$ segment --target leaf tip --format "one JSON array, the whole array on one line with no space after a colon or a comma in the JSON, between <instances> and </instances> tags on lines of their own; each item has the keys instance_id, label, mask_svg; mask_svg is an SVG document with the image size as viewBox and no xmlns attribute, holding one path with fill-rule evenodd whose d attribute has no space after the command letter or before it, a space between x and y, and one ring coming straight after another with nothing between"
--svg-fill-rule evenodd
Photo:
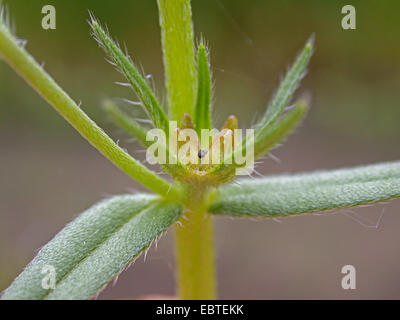
<instances>
[{"instance_id":1,"label":"leaf tip","mask_svg":"<svg viewBox=\"0 0 400 320\"><path fill-rule=\"evenodd\" d=\"M97 20L92 11L89 10L88 12L89 14L89 18L88 22L91 27L92 27L98 26L98 24Z\"/></svg>"},{"instance_id":2,"label":"leaf tip","mask_svg":"<svg viewBox=\"0 0 400 320\"><path fill-rule=\"evenodd\" d=\"M309 38L306 43L304 50L310 57L313 54L315 46L315 33L313 33Z\"/></svg>"}]
</instances>

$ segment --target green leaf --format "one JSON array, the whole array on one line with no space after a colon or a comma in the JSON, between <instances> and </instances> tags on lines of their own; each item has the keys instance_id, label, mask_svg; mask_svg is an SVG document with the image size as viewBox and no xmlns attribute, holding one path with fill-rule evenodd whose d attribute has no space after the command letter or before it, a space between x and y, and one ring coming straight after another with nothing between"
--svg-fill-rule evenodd
<instances>
[{"instance_id":1,"label":"green leaf","mask_svg":"<svg viewBox=\"0 0 400 320\"><path fill-rule=\"evenodd\" d=\"M104 106L105 109L109 114L117 125L126 132L136 138L142 145L142 146L147 147L151 145L154 141L147 141L146 139L147 131L138 123L127 114L110 101L105 101ZM164 149L166 153L166 159L172 158L173 160L172 164L166 163L160 163L160 166L166 170L170 175L177 178L187 175L187 170L185 166L177 159L176 155L171 152L167 145L165 145Z\"/></svg>"},{"instance_id":2,"label":"green leaf","mask_svg":"<svg viewBox=\"0 0 400 320\"><path fill-rule=\"evenodd\" d=\"M34 259L4 293L1 299L89 299L105 287L110 280L115 277L136 257L148 247L151 243L156 238L178 219L181 213L181 207L173 203L161 202L154 196L143 194L117 196L107 199L89 209L68 225L52 240L42 248ZM41 274L44 266L54 266L56 274L56 289L43 289L42 281L46 274Z\"/></svg>"},{"instance_id":3,"label":"green leaf","mask_svg":"<svg viewBox=\"0 0 400 320\"><path fill-rule=\"evenodd\" d=\"M216 214L226 214L236 216L260 216L271 217L324 211L325 210L355 206L387 200L400 197L400 162L391 162L358 167L293 175L273 176L260 179L246 180L239 180L237 185L232 184L220 188L217 192L215 202L211 205L210 212Z\"/></svg>"},{"instance_id":4,"label":"green leaf","mask_svg":"<svg viewBox=\"0 0 400 320\"><path fill-rule=\"evenodd\" d=\"M169 116L171 120L180 121L186 112L194 119L195 114L194 110L196 97L196 81L195 58L193 36L192 13L190 0L157 0L159 11L159 21L161 29L163 55L165 74L165 79L168 95Z\"/></svg>"},{"instance_id":5,"label":"green leaf","mask_svg":"<svg viewBox=\"0 0 400 320\"><path fill-rule=\"evenodd\" d=\"M239 154L244 154L248 145L246 144L254 144L254 158L255 160L270 150L289 135L299 124L303 119L307 110L307 106L305 102L300 101L282 120L270 127L263 133L255 137L255 141L249 140L244 140L242 144L242 148L224 158L223 160L210 174L217 183L217 184L221 184L233 179L236 172L236 169L240 167L232 160Z\"/></svg>"},{"instance_id":6,"label":"green leaf","mask_svg":"<svg viewBox=\"0 0 400 320\"><path fill-rule=\"evenodd\" d=\"M195 120L195 128L200 138L201 134L201 129L212 129L211 116L211 111L210 113L211 105L211 97L212 85L210 71L210 67L208 59L208 55L207 50L203 44L204 43L200 43L198 50L197 66L198 84L197 97L195 113L196 113Z\"/></svg>"},{"instance_id":7,"label":"green leaf","mask_svg":"<svg viewBox=\"0 0 400 320\"><path fill-rule=\"evenodd\" d=\"M146 138L147 131L136 121L129 116L128 114L121 110L118 106L108 100L104 102L104 108L111 117L114 122L122 129L126 132L134 137L142 146L147 147L151 145L152 141L147 141Z\"/></svg>"},{"instance_id":8,"label":"green leaf","mask_svg":"<svg viewBox=\"0 0 400 320\"><path fill-rule=\"evenodd\" d=\"M313 38L311 38L306 44L303 50L299 55L292 66L287 73L284 79L281 83L264 116L256 128L257 133L263 133L271 125L277 120L289 103L304 74L306 70L307 65L310 59L313 52Z\"/></svg>"},{"instance_id":9,"label":"green leaf","mask_svg":"<svg viewBox=\"0 0 400 320\"><path fill-rule=\"evenodd\" d=\"M148 169L128 154L113 141L71 98L34 59L23 47L15 36L13 36L4 23L0 23L0 58L4 59L19 75L51 105L89 142L107 158L125 173L149 189L164 196L173 197L175 198L180 196L179 192L167 182Z\"/></svg>"},{"instance_id":10,"label":"green leaf","mask_svg":"<svg viewBox=\"0 0 400 320\"><path fill-rule=\"evenodd\" d=\"M107 34L101 27L99 23L92 17L91 26L95 37L99 44L111 58L132 86L139 98L142 102L148 115L155 127L162 129L167 133L168 133L169 124L168 119L151 89L145 80L128 57L123 53L119 47Z\"/></svg>"},{"instance_id":11,"label":"green leaf","mask_svg":"<svg viewBox=\"0 0 400 320\"><path fill-rule=\"evenodd\" d=\"M290 101L306 70L307 65L313 52L313 38L311 37L306 44L303 50L298 56L293 65L287 73L261 121L255 126L255 141L248 141L245 137L242 141L242 148L235 152L244 154L248 144L254 145L255 159L262 155L279 142L279 139L283 139L301 122L307 107L298 105L288 116L275 126L273 126L285 109ZM233 164L228 164L228 160L236 157L233 153L227 156L211 173L212 176L219 180L219 184L233 179L237 165Z\"/></svg>"},{"instance_id":12,"label":"green leaf","mask_svg":"<svg viewBox=\"0 0 400 320\"><path fill-rule=\"evenodd\" d=\"M255 138L254 149L254 158L256 159L266 153L277 144L286 138L301 122L306 114L308 108L306 103L300 100L296 105L284 118L274 125L270 127L264 132Z\"/></svg>"}]
</instances>

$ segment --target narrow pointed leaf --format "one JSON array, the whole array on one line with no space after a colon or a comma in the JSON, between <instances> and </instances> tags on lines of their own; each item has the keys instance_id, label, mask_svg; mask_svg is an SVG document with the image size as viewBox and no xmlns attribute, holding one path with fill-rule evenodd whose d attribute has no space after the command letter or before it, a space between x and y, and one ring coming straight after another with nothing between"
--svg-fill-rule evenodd
<instances>
[{"instance_id":1,"label":"narrow pointed leaf","mask_svg":"<svg viewBox=\"0 0 400 320\"><path fill-rule=\"evenodd\" d=\"M106 111L111 117L115 124L117 125L127 133L133 136L142 146L147 147L153 142L147 141L146 138L147 131L136 121L133 119L126 113L120 109L120 108L110 101L104 101L104 107Z\"/></svg>"},{"instance_id":2,"label":"narrow pointed leaf","mask_svg":"<svg viewBox=\"0 0 400 320\"><path fill-rule=\"evenodd\" d=\"M254 158L255 160L270 150L289 135L299 124L303 119L307 110L307 105L303 102L299 102L284 118L261 134L255 137L255 141L244 141L241 149L236 152L243 155L246 151L247 144L254 143ZM234 177L236 170L239 166L231 159L236 157L235 153L232 153L225 158L211 173L220 184L229 181ZM230 162L226 161L230 159Z\"/></svg>"},{"instance_id":3,"label":"narrow pointed leaf","mask_svg":"<svg viewBox=\"0 0 400 320\"><path fill-rule=\"evenodd\" d=\"M277 120L289 103L293 95L301 80L305 73L307 65L311 57L313 50L313 42L312 37L306 44L303 50L299 55L281 83L268 108L263 118L257 126L257 132L262 132L264 131Z\"/></svg>"},{"instance_id":4,"label":"narrow pointed leaf","mask_svg":"<svg viewBox=\"0 0 400 320\"><path fill-rule=\"evenodd\" d=\"M195 120L196 124L195 127L197 132L200 137L201 134L201 129L212 129L211 116L211 98L212 84L211 80L210 69L207 50L201 42L198 49L197 67L198 83L197 97L196 106L196 115Z\"/></svg>"},{"instance_id":5,"label":"narrow pointed leaf","mask_svg":"<svg viewBox=\"0 0 400 320\"><path fill-rule=\"evenodd\" d=\"M247 179L239 181L238 185L228 185L220 188L217 193L215 201L210 208L210 212L216 214L224 214L236 216L258 216L271 217L316 212L333 209L355 206L387 200L400 197L400 162L391 162L371 165L360 167L340 169L331 171L320 171L289 176L275 176L251 180Z\"/></svg>"},{"instance_id":6,"label":"narrow pointed leaf","mask_svg":"<svg viewBox=\"0 0 400 320\"><path fill-rule=\"evenodd\" d=\"M161 29L162 44L165 73L165 79L168 95L169 117L175 121L180 121L184 113L188 113L193 119L195 115L196 85L195 58L193 36L191 1L185 0L157 0L159 12L159 21Z\"/></svg>"},{"instance_id":7,"label":"narrow pointed leaf","mask_svg":"<svg viewBox=\"0 0 400 320\"><path fill-rule=\"evenodd\" d=\"M306 103L301 101L296 105L294 109L289 112L285 117L273 126L268 128L264 133L259 135L255 138L254 151L254 158L256 159L266 153L277 144L282 141L300 124L304 117L307 111L307 107Z\"/></svg>"},{"instance_id":8,"label":"narrow pointed leaf","mask_svg":"<svg viewBox=\"0 0 400 320\"><path fill-rule=\"evenodd\" d=\"M291 132L292 128L302 119L303 107L288 115L281 124L274 127L273 126L285 109L290 101L296 89L305 73L307 65L313 52L313 38L310 38L303 50L299 55L281 83L264 116L260 122L256 125L255 132L255 141L247 141L246 137L242 141L242 149L237 152L245 153L247 143L255 146L255 159L266 152L278 142L278 138L282 139ZM216 177L222 182L231 180L235 173L236 166L227 164L225 159L216 167L211 174ZM227 159L231 159L232 155L228 155Z\"/></svg>"},{"instance_id":9,"label":"narrow pointed leaf","mask_svg":"<svg viewBox=\"0 0 400 320\"><path fill-rule=\"evenodd\" d=\"M87 115L71 98L34 59L20 44L3 23L0 23L0 59L4 59L19 75L51 105L88 141L107 158L128 175L151 190L162 195L177 196L177 192L171 185L148 169L128 154L121 148L91 119Z\"/></svg>"},{"instance_id":10,"label":"narrow pointed leaf","mask_svg":"<svg viewBox=\"0 0 400 320\"><path fill-rule=\"evenodd\" d=\"M143 146L147 148L154 142L146 140L147 131L138 123L127 114L110 101L106 101L104 105L105 108L116 124L127 133L131 135L137 139L141 144ZM179 177L187 175L187 170L185 166L178 160L174 154L172 154L167 145L163 147L166 153L166 159L173 159L171 164L169 163L160 163L160 166L164 168L171 176L175 177Z\"/></svg>"},{"instance_id":11,"label":"narrow pointed leaf","mask_svg":"<svg viewBox=\"0 0 400 320\"><path fill-rule=\"evenodd\" d=\"M68 225L52 240L42 248L34 259L4 293L1 299L89 299L98 293L110 280L116 276L137 256L147 248L151 243L155 239L173 223L177 220L182 210L178 204L161 202L154 196L142 194L116 196L103 201L89 209ZM43 278L47 275L42 273L46 266L54 267L56 278L56 284L55 289L45 289L42 285Z\"/></svg>"},{"instance_id":12,"label":"narrow pointed leaf","mask_svg":"<svg viewBox=\"0 0 400 320\"><path fill-rule=\"evenodd\" d=\"M161 107L157 99L144 78L142 76L133 64L131 60L124 54L116 43L110 38L97 21L92 18L91 26L96 39L110 57L121 71L132 86L139 98L141 100L148 115L155 127L165 130L166 134L168 131L168 119L164 111Z\"/></svg>"}]
</instances>

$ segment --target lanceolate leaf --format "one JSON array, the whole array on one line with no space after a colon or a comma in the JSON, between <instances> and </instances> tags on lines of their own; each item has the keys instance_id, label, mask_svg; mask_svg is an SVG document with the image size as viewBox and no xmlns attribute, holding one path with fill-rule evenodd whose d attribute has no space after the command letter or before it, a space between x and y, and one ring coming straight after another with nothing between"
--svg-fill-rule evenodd
<instances>
[{"instance_id":1,"label":"lanceolate leaf","mask_svg":"<svg viewBox=\"0 0 400 320\"><path fill-rule=\"evenodd\" d=\"M161 29L162 43L166 83L168 94L169 115L171 120L180 121L185 113L188 113L193 119L195 114L194 110L196 95L195 57L194 52L191 1L187 0L157 0L159 11L159 20Z\"/></svg>"},{"instance_id":2,"label":"lanceolate leaf","mask_svg":"<svg viewBox=\"0 0 400 320\"><path fill-rule=\"evenodd\" d=\"M142 102L149 117L152 121L155 127L162 129L167 133L169 128L168 123L168 119L164 111L159 104L157 99L144 78L142 76L133 64L131 60L125 55L117 45L107 34L101 27L92 17L91 26L96 39L104 49L124 75L132 86L139 98Z\"/></svg>"},{"instance_id":3,"label":"lanceolate leaf","mask_svg":"<svg viewBox=\"0 0 400 320\"><path fill-rule=\"evenodd\" d=\"M303 119L305 115L307 110L307 106L305 102L301 101L296 104L295 108L288 113L283 119L274 125L270 127L264 132L255 138L254 149L254 158L256 159L266 153L277 144L283 140L300 124Z\"/></svg>"},{"instance_id":4,"label":"lanceolate leaf","mask_svg":"<svg viewBox=\"0 0 400 320\"><path fill-rule=\"evenodd\" d=\"M254 145L255 159L269 151L273 146L279 142L279 139L283 139L301 122L306 110L306 106L302 103L296 106L294 111L290 112L282 121L274 126L275 123L284 111L290 101L306 70L307 65L313 52L313 37L306 44L303 50L299 55L281 83L268 108L262 120L256 125L255 132L255 141L242 140L242 150L238 150L237 152L245 153L245 150L248 143ZM222 177L230 181L236 169L234 165L227 165L225 159L213 170L212 175L221 177L219 178L220 182L226 181ZM231 159L232 155L228 155L227 159Z\"/></svg>"},{"instance_id":5,"label":"lanceolate leaf","mask_svg":"<svg viewBox=\"0 0 400 320\"><path fill-rule=\"evenodd\" d=\"M110 101L106 101L104 104L105 109L111 117L114 122L122 129L127 133L133 136L142 146L147 147L153 142L151 141L147 141L146 138L147 131L136 121L123 111L120 108Z\"/></svg>"},{"instance_id":6,"label":"lanceolate leaf","mask_svg":"<svg viewBox=\"0 0 400 320\"><path fill-rule=\"evenodd\" d=\"M45 99L86 139L98 150L124 172L151 190L162 195L173 195L177 196L175 189L164 180L142 165L128 154L121 148L91 119L86 114L70 97L33 58L20 44L16 37L12 35L6 26L0 21L0 59L3 59L41 95Z\"/></svg>"},{"instance_id":7,"label":"lanceolate leaf","mask_svg":"<svg viewBox=\"0 0 400 320\"><path fill-rule=\"evenodd\" d=\"M222 187L217 193L216 200L210 208L210 212L216 214L224 214L238 216L260 216L271 217L322 211L331 209L355 206L387 200L400 197L400 162L393 162L329 171L323 171L289 176L274 176L251 180L238 180L239 184Z\"/></svg>"},{"instance_id":8,"label":"lanceolate leaf","mask_svg":"<svg viewBox=\"0 0 400 320\"><path fill-rule=\"evenodd\" d=\"M144 194L116 196L103 201L89 209L63 229L57 236L41 249L34 259L4 293L1 299L87 299L92 297L104 287L111 279L119 274L131 261L148 247L151 243L155 239L173 223L178 219L181 213L181 208L178 204L162 202L154 196ZM56 277L56 284L55 289L47 289L42 286L43 279L49 271L49 267L54 269Z\"/></svg>"},{"instance_id":9,"label":"lanceolate leaf","mask_svg":"<svg viewBox=\"0 0 400 320\"><path fill-rule=\"evenodd\" d=\"M237 151L240 154L244 154L246 150L247 143L254 143L254 159L257 159L269 151L280 142L281 142L300 124L304 117L306 113L307 109L307 104L303 101L301 101L296 104L294 108L277 123L269 127L264 131L258 133L255 138L255 141L248 141L244 139L242 145L242 149ZM225 160L220 166L215 169L215 173L216 172L224 173L225 170L229 170L229 166L224 165ZM237 167L234 162L230 167L230 170L233 172ZM234 153L234 157L236 156Z\"/></svg>"},{"instance_id":10,"label":"lanceolate leaf","mask_svg":"<svg viewBox=\"0 0 400 320\"><path fill-rule=\"evenodd\" d=\"M104 105L105 109L110 115L116 124L127 133L131 135L137 139L143 147L148 147L154 142L151 140L147 141L146 139L147 131L138 123L127 114L110 101L106 101ZM179 177L187 174L187 169L177 158L170 150L166 144L165 146L166 158L169 159L169 158L173 159L173 163L159 163L171 176L175 177Z\"/></svg>"},{"instance_id":11,"label":"lanceolate leaf","mask_svg":"<svg viewBox=\"0 0 400 320\"><path fill-rule=\"evenodd\" d=\"M263 118L257 126L256 131L260 133L264 131L277 120L289 103L292 96L300 82L306 70L307 65L311 57L313 50L313 39L311 38L306 44L303 50L299 55L281 83L269 106Z\"/></svg>"},{"instance_id":12,"label":"lanceolate leaf","mask_svg":"<svg viewBox=\"0 0 400 320\"><path fill-rule=\"evenodd\" d=\"M199 136L201 136L201 129L212 129L210 108L212 84L211 81L210 69L207 50L201 42L198 49L197 68L198 82L198 86L196 106L196 115L195 119L196 124L195 128Z\"/></svg>"}]
</instances>

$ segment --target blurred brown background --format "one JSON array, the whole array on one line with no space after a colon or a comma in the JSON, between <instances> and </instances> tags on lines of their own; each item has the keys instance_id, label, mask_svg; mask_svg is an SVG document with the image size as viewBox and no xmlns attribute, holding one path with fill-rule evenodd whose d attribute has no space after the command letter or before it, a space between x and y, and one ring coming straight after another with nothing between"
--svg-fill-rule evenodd
<instances>
[{"instance_id":1,"label":"blurred brown background","mask_svg":"<svg viewBox=\"0 0 400 320\"><path fill-rule=\"evenodd\" d=\"M316 35L316 51L299 94L311 94L312 108L304 125L282 147L272 152L281 162L268 158L257 170L263 174L284 173L347 166L400 159L399 139L400 135L400 78L399 1L353 1L357 11L357 30L344 31L341 27L341 9L348 1L287 0L277 1L255 0L193 0L195 35L205 37L210 45L213 70L216 81L214 117L218 125L230 114L239 115L243 127L249 126L263 110L289 64L312 33ZM360 298L365 299L400 299L400 200L365 208L337 211L320 216L313 215L283 219L254 221L224 218L215 219L218 256L220 298L263 299L293 298L306 299ZM7 287L42 246L79 213L106 195L143 189L115 168L85 141L5 64L0 63L0 291ZM136 157L142 158L137 145L112 125L100 107L102 99L109 97L133 98L132 92L113 83L123 79L104 59L104 55L90 35L86 21L89 8L108 27L113 36L126 45L132 57L153 77L159 96L165 96L156 0L79 1L5 0L15 24L17 35L28 40L27 48L53 76L87 112ZM135 298L148 294L174 294L173 233L171 229L159 244L157 251L153 246L144 263L143 256L126 272L121 275L115 286L110 286L100 295L100 299ZM45 32L41 27L41 7L52 3L57 9L57 30ZM341 287L341 267L346 264L355 265L357 272L357 290L344 291ZM378 228L365 227L375 225L384 208L384 214Z\"/></svg>"}]
</instances>

